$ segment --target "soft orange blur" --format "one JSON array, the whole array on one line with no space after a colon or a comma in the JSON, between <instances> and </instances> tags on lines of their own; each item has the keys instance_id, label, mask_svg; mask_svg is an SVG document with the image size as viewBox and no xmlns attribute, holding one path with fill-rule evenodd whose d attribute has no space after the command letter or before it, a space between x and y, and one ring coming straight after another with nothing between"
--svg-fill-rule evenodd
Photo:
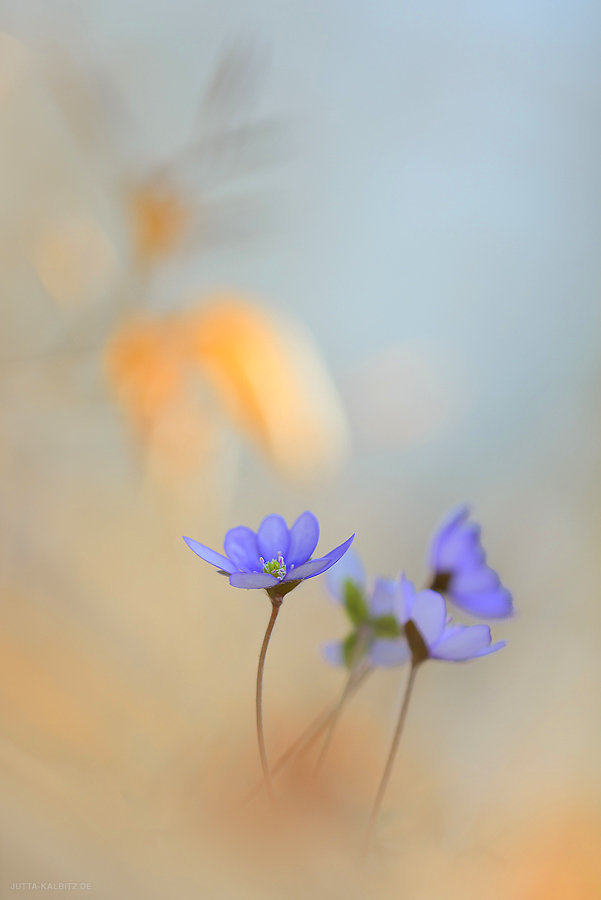
<instances>
[{"instance_id":1,"label":"soft orange blur","mask_svg":"<svg viewBox=\"0 0 601 900\"><path fill-rule=\"evenodd\" d=\"M117 263L115 250L107 236L92 219L72 217L66 220L47 224L36 239L33 251L33 260L37 274L49 295L59 303L67 305L82 305L103 299L113 285L116 277Z\"/></svg>"},{"instance_id":2,"label":"soft orange blur","mask_svg":"<svg viewBox=\"0 0 601 900\"><path fill-rule=\"evenodd\" d=\"M198 310L159 317L140 317L121 327L108 344L106 355L109 376L117 394L146 444L169 462L172 457L174 471L188 475L201 458L199 445L208 429L207 420L223 417L218 411L221 406L234 425L258 443L273 464L291 476L306 476L339 464L345 451L345 424L337 396L311 339L292 321L281 323L252 303L236 297L212 297L200 304ZM195 395L194 382L206 378L216 393L219 404L203 405Z\"/></svg>"},{"instance_id":3,"label":"soft orange blur","mask_svg":"<svg viewBox=\"0 0 601 900\"><path fill-rule=\"evenodd\" d=\"M134 239L137 254L143 263L152 262L171 254L179 248L184 240L186 229L190 222L190 211L180 197L166 188L151 183L143 184L137 189L133 191L131 199Z\"/></svg>"},{"instance_id":4,"label":"soft orange blur","mask_svg":"<svg viewBox=\"0 0 601 900\"><path fill-rule=\"evenodd\" d=\"M0 899L13 897L20 882L84 882L102 900L344 898L348 900L597 900L601 895L599 504L598 364L591 297L597 297L595 233L581 214L594 199L594 78L571 84L568 73L586 53L556 53L572 33L593 34L580 13L527 7L440 7L440 14L381 2L365 13L326 0L315 17L292 5L205 5L149 0L138 22L112 0L81 5L77 16L12 0L15 24L0 32L0 277L3 314L0 359ZM318 743L275 776L275 810L261 789L254 706L257 657L271 607L263 592L238 590L184 545L184 533L221 552L225 531L279 511L290 524L305 508L317 513L323 553L352 534L369 573L427 579L426 543L440 515L463 499L473 503L490 559L515 595L516 618L491 624L503 652L465 665L424 665L368 860L359 851L406 679L405 670L376 671L344 711L320 776L313 775ZM265 669L264 715L268 756L273 762L343 688L344 674L323 662L321 644L344 637L349 625L318 577L284 599ZM279 69L259 98L256 75L268 53L224 40L238 14L274 25ZM300 117L308 152L299 169L273 171L282 103L285 116ZM250 200L264 197L267 182L293 222L266 236ZM564 308L550 297L550 246L556 251ZM473 73L484 60L500 80L483 87ZM530 15L537 28L530 45L515 37ZM458 114L480 101L472 133ZM511 137L494 156L494 126ZM531 53L541 46L550 56L547 71ZM563 121L565 143L544 140ZM542 240L557 219L556 245ZM504 177L514 186L502 204ZM497 285L506 270L516 283Z\"/></svg>"},{"instance_id":5,"label":"soft orange blur","mask_svg":"<svg viewBox=\"0 0 601 900\"><path fill-rule=\"evenodd\" d=\"M312 339L290 318L271 316L247 302L231 297L209 299L206 309L200 312L191 335L193 357L206 372L215 386L224 405L236 423L260 444L277 468L290 475L306 475L321 469L333 471L343 460L346 448L346 425L337 395Z\"/></svg>"},{"instance_id":6,"label":"soft orange blur","mask_svg":"<svg viewBox=\"0 0 601 900\"><path fill-rule=\"evenodd\" d=\"M520 896L528 900L562 900L566 898L592 898L601 896L601 858L599 852L601 845L601 818L583 805L581 809L575 808L567 799L563 806L553 809L539 822L533 823L521 849L525 870L520 879Z\"/></svg>"}]
</instances>

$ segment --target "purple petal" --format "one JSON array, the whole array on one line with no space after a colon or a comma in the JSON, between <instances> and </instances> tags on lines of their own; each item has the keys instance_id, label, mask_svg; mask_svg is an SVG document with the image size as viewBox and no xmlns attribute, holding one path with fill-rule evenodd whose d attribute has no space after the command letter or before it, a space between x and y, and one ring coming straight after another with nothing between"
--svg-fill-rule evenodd
<instances>
[{"instance_id":1,"label":"purple petal","mask_svg":"<svg viewBox=\"0 0 601 900\"><path fill-rule=\"evenodd\" d=\"M309 560L317 545L319 537L319 524L317 519L311 512L307 511L299 516L290 530L290 540L287 553L285 557L288 565L292 564L297 566Z\"/></svg>"},{"instance_id":2,"label":"purple petal","mask_svg":"<svg viewBox=\"0 0 601 900\"><path fill-rule=\"evenodd\" d=\"M388 667L401 665L408 661L411 657L411 651L405 639L376 639L372 644L368 652L368 658L373 666Z\"/></svg>"},{"instance_id":3,"label":"purple petal","mask_svg":"<svg viewBox=\"0 0 601 900\"><path fill-rule=\"evenodd\" d=\"M316 559L308 561L297 567L288 570L287 574L283 581L287 582L302 578L304 579L312 577L322 573L332 567L342 556L346 551L355 537L354 533L346 542L333 550L329 555Z\"/></svg>"},{"instance_id":4,"label":"purple petal","mask_svg":"<svg viewBox=\"0 0 601 900\"><path fill-rule=\"evenodd\" d=\"M470 522L458 527L440 544L435 567L437 571L450 572L484 562L485 555L480 542L480 526Z\"/></svg>"},{"instance_id":5,"label":"purple petal","mask_svg":"<svg viewBox=\"0 0 601 900\"><path fill-rule=\"evenodd\" d=\"M267 573L253 572L255 573L235 572L230 577L229 582L231 586L239 588L252 589L268 588L278 584L278 579Z\"/></svg>"},{"instance_id":6,"label":"purple petal","mask_svg":"<svg viewBox=\"0 0 601 900\"><path fill-rule=\"evenodd\" d=\"M383 578L377 578L375 582L373 591L369 602L370 612L375 618L388 615L394 615L396 606L395 601L398 597L400 589L399 583L395 580ZM351 555L349 553L345 558Z\"/></svg>"},{"instance_id":7,"label":"purple petal","mask_svg":"<svg viewBox=\"0 0 601 900\"><path fill-rule=\"evenodd\" d=\"M504 646L506 642L501 642L491 645L491 635L490 628L486 625L461 626L457 625L447 629L435 646L430 648L431 656L440 660L453 661L464 661L494 652Z\"/></svg>"},{"instance_id":8,"label":"purple petal","mask_svg":"<svg viewBox=\"0 0 601 900\"><path fill-rule=\"evenodd\" d=\"M442 547L457 528L462 523L469 517L470 509L466 504L456 507L451 510L443 520L436 530L432 539L430 546L429 559L430 567L435 571L441 571L438 561L439 554Z\"/></svg>"},{"instance_id":9,"label":"purple petal","mask_svg":"<svg viewBox=\"0 0 601 900\"><path fill-rule=\"evenodd\" d=\"M342 558L355 539L355 535L351 534L350 538L345 541L344 544L340 544L328 553L324 553L322 559L328 559L328 564L324 570L328 569L336 563Z\"/></svg>"},{"instance_id":10,"label":"purple petal","mask_svg":"<svg viewBox=\"0 0 601 900\"><path fill-rule=\"evenodd\" d=\"M446 639L456 634L459 634L463 632L464 628L469 626L467 626L455 623L450 623L448 622L442 634L441 639Z\"/></svg>"},{"instance_id":11,"label":"purple petal","mask_svg":"<svg viewBox=\"0 0 601 900\"><path fill-rule=\"evenodd\" d=\"M231 560L191 538L184 536L183 538L185 542L190 548L195 553L204 560L217 567L229 573L236 572L236 566Z\"/></svg>"},{"instance_id":12,"label":"purple petal","mask_svg":"<svg viewBox=\"0 0 601 900\"><path fill-rule=\"evenodd\" d=\"M321 563L318 569L310 574L303 577L308 578L313 578L317 575L321 575L323 572L327 572L340 558L340 553L341 547L347 548L341 552L345 553L349 546L350 547L352 539L356 536L354 535L334 550L332 550L332 553L337 554L333 560L331 556L323 556L319 559L312 559L307 563L302 564L305 566L311 565L313 563ZM299 570L295 569L292 571L295 572ZM303 566L299 566L299 568L303 568ZM294 573L291 577L294 578Z\"/></svg>"},{"instance_id":13,"label":"purple petal","mask_svg":"<svg viewBox=\"0 0 601 900\"><path fill-rule=\"evenodd\" d=\"M330 569L327 578L326 583L328 590L335 600L342 603L344 599L343 588L345 581L350 580L362 588L365 583L365 574L363 565L358 557L353 551L349 551Z\"/></svg>"},{"instance_id":14,"label":"purple petal","mask_svg":"<svg viewBox=\"0 0 601 900\"><path fill-rule=\"evenodd\" d=\"M329 560L330 564L328 568L342 558L349 548L354 540L355 534L354 534L343 543L328 553L324 555L323 559L327 558Z\"/></svg>"},{"instance_id":15,"label":"purple petal","mask_svg":"<svg viewBox=\"0 0 601 900\"><path fill-rule=\"evenodd\" d=\"M469 522L463 532L452 538L441 555L441 566L447 566L441 571L467 571L482 567L485 563L486 556L480 540L480 526Z\"/></svg>"},{"instance_id":16,"label":"purple petal","mask_svg":"<svg viewBox=\"0 0 601 900\"><path fill-rule=\"evenodd\" d=\"M490 646L480 651L476 656L479 657L491 654L504 647L507 645L507 641L503 640L490 645Z\"/></svg>"},{"instance_id":17,"label":"purple petal","mask_svg":"<svg viewBox=\"0 0 601 900\"><path fill-rule=\"evenodd\" d=\"M257 540L259 555L267 561L277 558L280 553L286 560L290 542L290 533L285 521L280 515L269 515L262 522L257 533Z\"/></svg>"},{"instance_id":18,"label":"purple petal","mask_svg":"<svg viewBox=\"0 0 601 900\"><path fill-rule=\"evenodd\" d=\"M472 594L478 592L482 592L496 590L500 585L500 580L498 574L490 567L486 565L480 565L467 570L461 570L452 578L452 591L461 594Z\"/></svg>"},{"instance_id":19,"label":"purple petal","mask_svg":"<svg viewBox=\"0 0 601 900\"><path fill-rule=\"evenodd\" d=\"M454 588L449 592L449 597L456 605L469 614L478 618L506 618L513 615L513 603L512 596L508 590L501 586L494 590L478 592L471 594L457 592Z\"/></svg>"},{"instance_id":20,"label":"purple petal","mask_svg":"<svg viewBox=\"0 0 601 900\"><path fill-rule=\"evenodd\" d=\"M286 582L308 578L316 575L323 571L324 559L317 559L315 560L310 560L297 567L288 570L286 575L283 581Z\"/></svg>"},{"instance_id":21,"label":"purple petal","mask_svg":"<svg viewBox=\"0 0 601 900\"><path fill-rule=\"evenodd\" d=\"M322 646L322 653L327 662L335 666L340 666L344 665L344 657L343 644L340 642L332 642Z\"/></svg>"},{"instance_id":22,"label":"purple petal","mask_svg":"<svg viewBox=\"0 0 601 900\"><path fill-rule=\"evenodd\" d=\"M413 621L428 647L435 643L440 637L446 624L446 605L443 597L437 592L427 589L417 593L411 611L411 620Z\"/></svg>"},{"instance_id":23,"label":"purple petal","mask_svg":"<svg viewBox=\"0 0 601 900\"><path fill-rule=\"evenodd\" d=\"M229 530L225 536L224 543L224 547L226 554L235 565L238 570L247 571L262 571L262 566L259 561L259 556L256 537L255 533L249 528L245 526L239 526Z\"/></svg>"},{"instance_id":24,"label":"purple petal","mask_svg":"<svg viewBox=\"0 0 601 900\"><path fill-rule=\"evenodd\" d=\"M404 624L411 618L412 610L416 595L416 589L412 582L402 572L399 585L399 590L394 599L394 613L399 623Z\"/></svg>"}]
</instances>

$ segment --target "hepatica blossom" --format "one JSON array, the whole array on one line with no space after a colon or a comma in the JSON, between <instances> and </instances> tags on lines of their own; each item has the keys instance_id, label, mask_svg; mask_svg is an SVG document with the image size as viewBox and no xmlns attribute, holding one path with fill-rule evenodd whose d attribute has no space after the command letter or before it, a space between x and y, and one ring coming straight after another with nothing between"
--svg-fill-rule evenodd
<instances>
[{"instance_id":1,"label":"hepatica blossom","mask_svg":"<svg viewBox=\"0 0 601 900\"><path fill-rule=\"evenodd\" d=\"M354 535L324 556L312 559L319 537L319 525L316 517L310 512L306 511L299 516L290 529L280 515L269 515L262 522L257 532L245 526L239 526L228 530L224 540L224 555L213 550L188 537L184 537L185 542L199 556L229 576L229 582L234 587L248 589L266 589L270 595L283 596L304 580L314 577L326 571L344 555L352 543Z\"/></svg>"},{"instance_id":2,"label":"hepatica blossom","mask_svg":"<svg viewBox=\"0 0 601 900\"><path fill-rule=\"evenodd\" d=\"M315 516L307 511L301 514L290 529L280 515L269 515L263 520L256 533L246 526L239 526L229 530L224 539L225 556L185 536L184 541L195 553L227 575L232 586L247 589L265 589L271 601L272 610L260 651L256 683L256 716L259 751L264 778L268 793L272 796L271 776L265 745L262 708L262 695L263 673L268 646L278 613L285 595L305 580L325 572L345 554L353 540L354 535L326 555L315 559L311 558L319 540L319 525Z\"/></svg>"},{"instance_id":3,"label":"hepatica blossom","mask_svg":"<svg viewBox=\"0 0 601 900\"><path fill-rule=\"evenodd\" d=\"M505 646L505 641L492 643L490 628L482 624L466 626L453 623L447 612L444 597L437 591L430 589L417 591L412 582L402 575L394 592L393 603L394 616L403 630L403 638L397 641L396 658L401 659L400 646L405 643L405 660L412 663L406 689L389 753L380 782L370 817L366 834L364 849L367 852L392 769L404 725L418 667L429 658L449 662L462 662L493 653Z\"/></svg>"},{"instance_id":4,"label":"hepatica blossom","mask_svg":"<svg viewBox=\"0 0 601 900\"><path fill-rule=\"evenodd\" d=\"M490 628L485 624L469 625L454 624L447 615L445 601L441 594L431 589L422 590L418 592L412 582L402 574L393 600L395 617L404 630L406 653L405 661L412 660L414 665L429 659L434 659L452 662L466 661L495 652L505 646L505 640L492 644Z\"/></svg>"},{"instance_id":5,"label":"hepatica blossom","mask_svg":"<svg viewBox=\"0 0 601 900\"><path fill-rule=\"evenodd\" d=\"M487 625L455 625L447 614L445 600L439 592L429 589L418 591L404 574L397 580L377 577L371 591L366 590L364 571L359 559L351 551L331 572L328 578L328 588L335 599L342 604L353 626L353 630L344 641L324 645L324 655L331 664L352 667L365 657L372 666L381 667L397 666L409 661L417 654L424 660L428 658L449 661L464 661L492 653L504 646L504 642L491 643L491 632Z\"/></svg>"},{"instance_id":6,"label":"hepatica blossom","mask_svg":"<svg viewBox=\"0 0 601 900\"><path fill-rule=\"evenodd\" d=\"M307 748L325 733L314 771L317 775L326 755L343 708L366 676L376 668L408 665L407 683L391 744L370 815L365 837L364 850L369 848L403 730L417 672L427 660L457 663L491 655L506 645L504 641L493 642L488 624L458 624L447 612L445 596L475 617L507 617L513 613L512 597L488 562L481 544L479 526L469 520L469 510L464 506L450 514L432 537L429 558L433 574L429 586L419 591L403 573L398 579L380 577L368 583L362 563L350 549L354 535L328 553L313 559L320 532L316 517L307 510L289 527L280 515L268 515L256 531L242 525L227 531L222 554L188 537L183 539L195 553L227 576L232 587L266 590L272 609L259 656L256 685L257 734L265 787L272 796L272 776L265 747L262 712L262 686L265 657L275 622L286 594L307 579L328 571L327 586L332 597L344 610L351 626L344 640L325 645L324 654L328 662L348 668L347 679L338 702L309 728L276 765L273 772L300 748Z\"/></svg>"},{"instance_id":7,"label":"hepatica blossom","mask_svg":"<svg viewBox=\"0 0 601 900\"><path fill-rule=\"evenodd\" d=\"M430 587L447 595L454 604L472 616L479 618L503 618L513 615L513 603L511 594L502 584L497 572L487 564L486 555L480 540L480 525L469 520L470 512L468 506L461 506L452 511L435 532L429 549L429 562L433 575Z\"/></svg>"},{"instance_id":8,"label":"hepatica blossom","mask_svg":"<svg viewBox=\"0 0 601 900\"><path fill-rule=\"evenodd\" d=\"M392 742L370 816L365 838L364 851L369 849L375 825L391 773L404 725L417 670L428 659L450 662L463 662L492 654L506 645L504 641L493 643L489 626L484 624L469 625L455 624L447 613L445 598L439 591L429 588L417 591L413 583L403 574L396 580L377 578L370 591L366 586L364 568L352 551L332 569L326 581L333 598L343 606L353 628L344 641L326 645L323 652L327 660L336 665L346 665L350 672L339 702L334 712L316 767L319 771L343 707L362 674L372 668L394 666L410 663L409 677ZM468 511L462 509L444 524L435 537L432 554L435 572L434 585L445 575L443 588L448 591L456 574L461 590L459 596L471 600L470 611L480 606L500 616L503 602L511 608L511 598L494 572L486 566L484 552L479 543L479 529L475 526L464 527ZM468 574L474 579L470 591L464 588Z\"/></svg>"},{"instance_id":9,"label":"hepatica blossom","mask_svg":"<svg viewBox=\"0 0 601 900\"><path fill-rule=\"evenodd\" d=\"M365 659L373 666L396 666L408 660L407 645L400 626L394 614L394 598L398 587L393 579L377 578L371 590L367 587L364 569L359 557L351 551L329 572L327 583L328 590L334 599L342 605L352 626L351 631L343 641L326 644L323 649L324 657L334 665L346 665L349 669L356 666Z\"/></svg>"}]
</instances>

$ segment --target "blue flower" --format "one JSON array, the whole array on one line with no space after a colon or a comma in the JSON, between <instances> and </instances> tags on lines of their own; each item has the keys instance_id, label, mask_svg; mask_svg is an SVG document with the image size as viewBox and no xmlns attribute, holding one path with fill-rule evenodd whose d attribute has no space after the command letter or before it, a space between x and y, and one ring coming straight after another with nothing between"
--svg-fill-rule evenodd
<instances>
[{"instance_id":1,"label":"blue flower","mask_svg":"<svg viewBox=\"0 0 601 900\"><path fill-rule=\"evenodd\" d=\"M225 556L188 537L184 537L185 542L199 556L229 576L230 586L247 589L265 589L281 596L293 589L303 580L319 575L335 564L346 552L352 543L354 535L326 555L316 559L311 558L319 539L319 525L315 516L307 511L300 515L290 529L280 515L269 515L262 522L256 533L246 526L233 527L225 535L224 544Z\"/></svg>"},{"instance_id":2,"label":"blue flower","mask_svg":"<svg viewBox=\"0 0 601 900\"><path fill-rule=\"evenodd\" d=\"M463 662L496 652L504 646L505 642L491 643L491 634L488 625L455 625L447 615L445 600L441 594L431 589L416 591L415 586L403 574L397 584L393 600L394 613L399 624L403 629L405 648L405 661L410 661L411 665L406 687L389 753L378 788L365 836L364 855L368 851L400 741L417 672L422 663L429 659L434 659L451 662Z\"/></svg>"},{"instance_id":3,"label":"blue flower","mask_svg":"<svg viewBox=\"0 0 601 900\"><path fill-rule=\"evenodd\" d=\"M372 666L394 666L403 663L409 658L407 645L394 614L394 599L398 589L398 583L391 579L377 578L371 590L367 589L364 568L358 556L352 550L328 573L327 586L332 597L344 607L353 627L344 641L327 643L323 648L324 658L333 665L345 665L351 668L366 658Z\"/></svg>"},{"instance_id":4,"label":"blue flower","mask_svg":"<svg viewBox=\"0 0 601 900\"><path fill-rule=\"evenodd\" d=\"M399 583L399 589L395 596L394 605L396 618L403 627L408 647L407 659L412 658L415 664L429 658L454 662L465 661L493 653L505 646L506 642L502 641L493 644L489 626L483 624L469 625L453 624L451 618L447 616L445 600L441 594L431 589L416 591L412 582L402 575Z\"/></svg>"},{"instance_id":5,"label":"blue flower","mask_svg":"<svg viewBox=\"0 0 601 900\"><path fill-rule=\"evenodd\" d=\"M464 661L492 653L504 646L505 642L492 643L490 628L486 625L455 625L447 614L445 600L439 592L429 589L417 592L413 584L403 575L397 580L377 578L371 591L367 591L363 567L358 559L351 551L329 574L327 584L332 596L344 606L354 628L344 641L328 643L323 649L324 656L330 664L353 666L365 658L374 667L393 667L410 661L421 662L429 658L450 661Z\"/></svg>"},{"instance_id":6,"label":"blue flower","mask_svg":"<svg viewBox=\"0 0 601 900\"><path fill-rule=\"evenodd\" d=\"M510 617L513 613L513 603L511 594L502 584L498 574L487 564L485 552L480 541L480 526L468 520L470 512L468 506L461 506L452 511L435 532L430 546L429 561L432 573L431 588L447 595L454 604L474 617L493 618Z\"/></svg>"}]
</instances>

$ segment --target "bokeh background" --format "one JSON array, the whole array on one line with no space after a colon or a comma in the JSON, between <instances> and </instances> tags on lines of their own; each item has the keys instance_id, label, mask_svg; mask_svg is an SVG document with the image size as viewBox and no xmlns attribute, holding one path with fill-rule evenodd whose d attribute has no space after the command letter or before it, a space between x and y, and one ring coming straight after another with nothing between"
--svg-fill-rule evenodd
<instances>
[{"instance_id":1,"label":"bokeh background","mask_svg":"<svg viewBox=\"0 0 601 900\"><path fill-rule=\"evenodd\" d=\"M17 882L82 881L100 898L477 898L593 898L601 896L601 691L599 338L600 334L600 6L590 0L450 3L239 2L5 0L0 7L0 393L0 833L0 897L12 896ZM184 547L182 533L219 548L225 529L278 511L291 521L307 507L319 516L325 550L357 531L356 546L370 572L424 578L427 540L444 511L462 499L472 503L492 562L514 593L518 616L493 628L508 648L473 665L424 667L370 861L358 865L357 847L387 747L405 673L377 672L348 708L318 784L300 762L279 780L280 814L275 824L261 799L240 803L260 773L254 731L254 666L270 607L262 593L235 591ZM320 646L346 632L341 614L316 578L287 599L270 651L265 686L266 741L275 757L342 688L343 675L321 661Z\"/></svg>"}]
</instances>

